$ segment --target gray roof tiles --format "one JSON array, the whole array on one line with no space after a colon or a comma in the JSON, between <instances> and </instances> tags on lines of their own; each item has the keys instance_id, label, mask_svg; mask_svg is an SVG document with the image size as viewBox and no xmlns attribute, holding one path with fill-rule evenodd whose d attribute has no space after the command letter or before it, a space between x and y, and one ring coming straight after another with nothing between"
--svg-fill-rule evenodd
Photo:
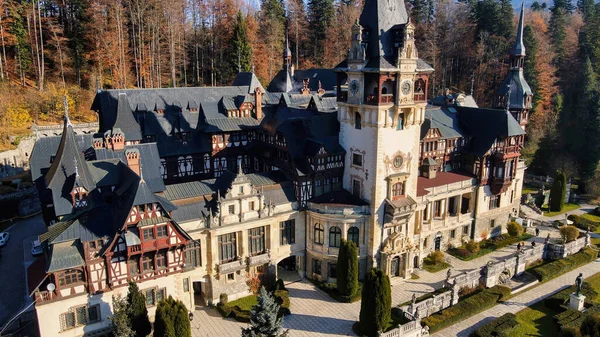
<instances>
[{"instance_id":1,"label":"gray roof tiles","mask_svg":"<svg viewBox=\"0 0 600 337\"><path fill-rule=\"evenodd\" d=\"M80 243L76 241L68 242L51 245L50 254L51 257L46 267L46 272L52 272L78 267L85 265L85 261L83 257L83 250Z\"/></svg>"},{"instance_id":2,"label":"gray roof tiles","mask_svg":"<svg viewBox=\"0 0 600 337\"><path fill-rule=\"evenodd\" d=\"M442 139L446 139L464 137L463 133L459 125L459 120L457 112L451 113L448 108L438 107L428 107L425 112L425 121L421 127L421 140L425 137L426 133L431 129L438 129Z\"/></svg>"}]
</instances>

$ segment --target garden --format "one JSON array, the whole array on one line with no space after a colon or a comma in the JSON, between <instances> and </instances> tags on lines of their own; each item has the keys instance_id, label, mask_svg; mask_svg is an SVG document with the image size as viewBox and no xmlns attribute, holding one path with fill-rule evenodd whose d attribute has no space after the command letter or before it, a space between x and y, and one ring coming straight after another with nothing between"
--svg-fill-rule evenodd
<instances>
[{"instance_id":1,"label":"garden","mask_svg":"<svg viewBox=\"0 0 600 337\"><path fill-rule=\"evenodd\" d=\"M519 224L515 222L511 222L507 224L507 233L491 238L487 238L479 242L472 240L465 243L459 247L448 249L449 254L464 261L469 261L490 253L496 250L513 244L518 242L525 241L534 236L524 232L523 227Z\"/></svg>"},{"instance_id":2,"label":"garden","mask_svg":"<svg viewBox=\"0 0 600 337\"><path fill-rule=\"evenodd\" d=\"M317 287L325 292L334 299L339 302L348 303L357 301L361 299L363 284L358 281L358 249L353 241L342 240L342 244L338 253L337 267L338 273L335 283L331 282L324 282L313 280L311 280Z\"/></svg>"},{"instance_id":3,"label":"garden","mask_svg":"<svg viewBox=\"0 0 600 337\"><path fill-rule=\"evenodd\" d=\"M227 294L221 294L219 303L217 305L217 309L224 318L231 317L240 322L250 322L251 311L254 306L258 304L258 289L255 289L251 295L237 299L233 301L228 301ZM289 292L285 287L283 281L279 279L272 290L275 300L280 307L279 312L279 316L288 315L290 314L290 305Z\"/></svg>"},{"instance_id":4,"label":"garden","mask_svg":"<svg viewBox=\"0 0 600 337\"><path fill-rule=\"evenodd\" d=\"M445 259L443 253L439 251L434 251L424 258L422 266L426 271L433 273L438 272L442 270L450 268L451 266L449 263L445 262Z\"/></svg>"}]
</instances>

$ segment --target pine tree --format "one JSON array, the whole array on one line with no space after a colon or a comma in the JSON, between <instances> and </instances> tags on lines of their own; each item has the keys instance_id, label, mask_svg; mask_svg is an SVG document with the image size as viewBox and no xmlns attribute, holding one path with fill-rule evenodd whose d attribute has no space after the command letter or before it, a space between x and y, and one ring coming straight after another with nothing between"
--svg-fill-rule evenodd
<instances>
[{"instance_id":1,"label":"pine tree","mask_svg":"<svg viewBox=\"0 0 600 337\"><path fill-rule=\"evenodd\" d=\"M554 47L556 56L554 63L559 67L564 64L565 54L566 25L567 16L566 9L554 6L552 10L552 13L550 21L550 34Z\"/></svg>"},{"instance_id":2,"label":"pine tree","mask_svg":"<svg viewBox=\"0 0 600 337\"><path fill-rule=\"evenodd\" d=\"M565 202L566 192L566 177L563 172L557 170L554 180L550 193L550 198L549 211L554 212L561 211L563 207Z\"/></svg>"},{"instance_id":3,"label":"pine tree","mask_svg":"<svg viewBox=\"0 0 600 337\"><path fill-rule=\"evenodd\" d=\"M148 311L146 307L146 303L145 296L140 292L136 283L130 280L127 298L127 302L129 309L129 319L131 328L135 331L137 337L144 337L148 335L152 328L148 316Z\"/></svg>"},{"instance_id":4,"label":"pine tree","mask_svg":"<svg viewBox=\"0 0 600 337\"><path fill-rule=\"evenodd\" d=\"M524 26L523 40L526 50L527 56L524 63L524 76L531 89L534 94L531 111L535 111L536 106L541 98L538 88L538 80L537 59L537 48L538 43L534 35L533 28L529 25Z\"/></svg>"},{"instance_id":5,"label":"pine tree","mask_svg":"<svg viewBox=\"0 0 600 337\"><path fill-rule=\"evenodd\" d=\"M287 336L287 331L283 331L283 317L278 317L279 310L280 306L277 303L273 295L267 292L264 287L261 287L259 293L257 305L254 306L251 311L250 324L249 328L242 329L242 337L283 337Z\"/></svg>"},{"instance_id":6,"label":"pine tree","mask_svg":"<svg viewBox=\"0 0 600 337\"><path fill-rule=\"evenodd\" d=\"M190 323L187 309L181 300L176 300L169 296L168 298L159 302L155 315L154 332L153 337L191 337L191 325Z\"/></svg>"},{"instance_id":7,"label":"pine tree","mask_svg":"<svg viewBox=\"0 0 600 337\"><path fill-rule=\"evenodd\" d=\"M381 269L372 269L366 276L363 287L362 296L361 309L359 317L359 321L361 332L370 336L375 336L377 332L385 330L389 323L391 316L391 291L389 277L383 273Z\"/></svg>"},{"instance_id":8,"label":"pine tree","mask_svg":"<svg viewBox=\"0 0 600 337\"><path fill-rule=\"evenodd\" d=\"M252 51L247 34L247 30L245 20L241 10L237 13L237 19L233 29L233 35L229 44L230 46L229 56L230 66L230 74L236 74L239 72L251 72L252 55Z\"/></svg>"},{"instance_id":9,"label":"pine tree","mask_svg":"<svg viewBox=\"0 0 600 337\"><path fill-rule=\"evenodd\" d=\"M128 304L126 300L120 296L114 296L114 294L112 298L113 302L113 316L108 318L111 321L113 329L113 333L115 337L131 337L136 336L131 326L128 317Z\"/></svg>"},{"instance_id":10,"label":"pine tree","mask_svg":"<svg viewBox=\"0 0 600 337\"><path fill-rule=\"evenodd\" d=\"M16 38L15 51L15 72L21 80L21 83L24 87L26 76L32 64L31 53L31 47L28 41L28 34L24 24L24 6L26 5L17 2L13 2L10 8L9 14L10 20L11 18L9 29L10 33Z\"/></svg>"}]
</instances>

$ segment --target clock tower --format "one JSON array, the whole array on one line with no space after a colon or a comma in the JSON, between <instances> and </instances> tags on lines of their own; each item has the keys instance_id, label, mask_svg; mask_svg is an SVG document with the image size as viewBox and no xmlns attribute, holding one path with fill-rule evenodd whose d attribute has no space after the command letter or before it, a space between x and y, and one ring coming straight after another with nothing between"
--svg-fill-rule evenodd
<instances>
[{"instance_id":1,"label":"clock tower","mask_svg":"<svg viewBox=\"0 0 600 337\"><path fill-rule=\"evenodd\" d=\"M414 235L414 216L418 171L418 151L420 136L420 127L424 118L428 78L433 69L418 58L414 37L414 26L409 20L403 0L366 0L360 19L353 25L351 44L347 58L335 68L338 75L337 82L338 117L340 124L340 142L346 151L344 179L343 184L346 189L370 203L371 213L367 236L368 250L367 267L381 267L386 273L409 277L414 253L412 246L419 238Z\"/></svg>"}]
</instances>

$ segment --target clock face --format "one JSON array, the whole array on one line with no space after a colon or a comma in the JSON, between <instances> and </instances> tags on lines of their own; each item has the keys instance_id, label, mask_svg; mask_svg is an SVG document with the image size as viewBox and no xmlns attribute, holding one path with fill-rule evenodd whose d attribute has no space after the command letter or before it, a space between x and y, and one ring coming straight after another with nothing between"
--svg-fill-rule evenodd
<instances>
[{"instance_id":1,"label":"clock face","mask_svg":"<svg viewBox=\"0 0 600 337\"><path fill-rule=\"evenodd\" d=\"M402 92L404 95L408 95L410 93L411 89L411 85L410 81L404 81L401 88Z\"/></svg>"},{"instance_id":2,"label":"clock face","mask_svg":"<svg viewBox=\"0 0 600 337\"><path fill-rule=\"evenodd\" d=\"M358 81L354 79L349 84L349 90L353 96L357 96L356 95L359 89L359 85Z\"/></svg>"}]
</instances>

